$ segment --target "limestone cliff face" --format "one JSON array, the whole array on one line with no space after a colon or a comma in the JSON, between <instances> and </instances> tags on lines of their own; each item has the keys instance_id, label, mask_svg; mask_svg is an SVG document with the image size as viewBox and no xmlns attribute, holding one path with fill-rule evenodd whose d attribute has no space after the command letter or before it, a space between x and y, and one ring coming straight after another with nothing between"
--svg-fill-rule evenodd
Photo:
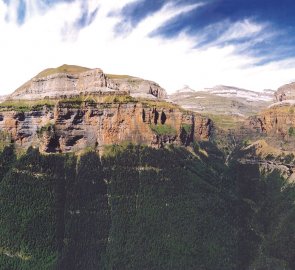
<instances>
[{"instance_id":1,"label":"limestone cliff face","mask_svg":"<svg viewBox=\"0 0 295 270\"><path fill-rule=\"evenodd\" d=\"M295 100L295 82L292 83L284 85L279 88L278 89L275 94L276 100L278 102L289 100Z\"/></svg>"},{"instance_id":2,"label":"limestone cliff face","mask_svg":"<svg viewBox=\"0 0 295 270\"><path fill-rule=\"evenodd\" d=\"M249 123L251 127L261 133L269 135L274 135L278 136L282 139L292 139L293 135L293 127L295 130L295 106L274 106L262 112L258 115L250 118Z\"/></svg>"},{"instance_id":3,"label":"limestone cliff face","mask_svg":"<svg viewBox=\"0 0 295 270\"><path fill-rule=\"evenodd\" d=\"M9 110L0 112L0 131L8 136L14 142L16 146L26 148L30 146L38 146L42 152L68 152L81 150L87 147L96 148L111 144L118 144L124 142L129 142L145 144L156 147L161 147L166 144L171 144L184 145L194 140L201 140L210 138L212 124L210 120L197 114L185 112L176 107L171 108L163 106L150 106L146 104L135 102L120 104L99 104L84 102L79 106L72 106L68 103L59 102L57 105L51 108L44 106L42 110L37 111L19 112Z\"/></svg>"},{"instance_id":4,"label":"limestone cliff face","mask_svg":"<svg viewBox=\"0 0 295 270\"><path fill-rule=\"evenodd\" d=\"M165 90L158 84L152 81L144 80L143 80L139 78L127 76L123 76L107 75L107 77L112 84L113 85L118 89L121 91L125 91L136 97L146 97L147 95L151 95L158 98L163 99L167 98L167 94Z\"/></svg>"},{"instance_id":5,"label":"limestone cliff face","mask_svg":"<svg viewBox=\"0 0 295 270\"><path fill-rule=\"evenodd\" d=\"M102 92L113 93L124 92L134 94L139 94L156 98L166 98L166 91L154 82L128 76L112 75L107 76L101 69L90 69L74 66L63 65L63 66L53 69L49 69L42 72L23 85L7 98L14 100L37 100L47 98L73 97L82 94L99 94Z\"/></svg>"},{"instance_id":6,"label":"limestone cliff face","mask_svg":"<svg viewBox=\"0 0 295 270\"><path fill-rule=\"evenodd\" d=\"M293 144L294 149L295 137L295 82L279 87L274 95L276 103L274 103L267 108L257 113L257 115L249 117L244 126L246 129L246 134L250 136L252 131L254 135L260 136L264 136L269 141L276 144Z\"/></svg>"},{"instance_id":7,"label":"limestone cliff face","mask_svg":"<svg viewBox=\"0 0 295 270\"><path fill-rule=\"evenodd\" d=\"M37 76L32 79L28 82L19 88L13 93L8 97L11 99L26 99L33 100L44 99L45 97L54 98L58 98L62 96L71 96L78 95L82 92L89 92L91 93L102 89L106 89L108 85L107 79L102 70L98 69L94 69L77 74L73 74L65 72L63 73L56 73L45 76ZM109 91L114 90L119 90L117 89L109 89Z\"/></svg>"}]
</instances>

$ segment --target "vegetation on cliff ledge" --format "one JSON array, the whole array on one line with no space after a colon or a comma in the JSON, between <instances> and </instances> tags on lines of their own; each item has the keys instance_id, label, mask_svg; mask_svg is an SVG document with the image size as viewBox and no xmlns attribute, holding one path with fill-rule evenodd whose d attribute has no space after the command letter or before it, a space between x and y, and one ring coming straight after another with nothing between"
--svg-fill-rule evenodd
<instances>
[{"instance_id":1,"label":"vegetation on cliff ledge","mask_svg":"<svg viewBox=\"0 0 295 270\"><path fill-rule=\"evenodd\" d=\"M43 110L44 106L51 109L55 106L57 101L55 100L43 99L45 100L8 100L1 103L0 104L0 111L7 111L12 110L18 112L23 112L38 111Z\"/></svg>"},{"instance_id":2,"label":"vegetation on cliff ledge","mask_svg":"<svg viewBox=\"0 0 295 270\"><path fill-rule=\"evenodd\" d=\"M166 136L176 136L177 134L177 130L176 132L175 128L170 125L166 124L162 124L154 125L156 124L151 124L150 126L151 130L157 135L162 136L168 135Z\"/></svg>"}]
</instances>

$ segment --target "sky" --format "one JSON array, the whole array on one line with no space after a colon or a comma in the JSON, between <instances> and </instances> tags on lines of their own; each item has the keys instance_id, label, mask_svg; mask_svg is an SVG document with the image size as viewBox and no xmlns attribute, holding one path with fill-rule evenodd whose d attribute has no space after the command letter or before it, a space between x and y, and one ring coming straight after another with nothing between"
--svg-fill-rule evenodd
<instances>
[{"instance_id":1,"label":"sky","mask_svg":"<svg viewBox=\"0 0 295 270\"><path fill-rule=\"evenodd\" d=\"M223 84L258 91L265 89L276 89L281 85L295 81L295 0L139 0L0 0L0 95L8 94L44 69L65 64L71 64L94 68L101 68L105 73L126 74L156 81L170 93L187 85L197 90Z\"/></svg>"}]
</instances>

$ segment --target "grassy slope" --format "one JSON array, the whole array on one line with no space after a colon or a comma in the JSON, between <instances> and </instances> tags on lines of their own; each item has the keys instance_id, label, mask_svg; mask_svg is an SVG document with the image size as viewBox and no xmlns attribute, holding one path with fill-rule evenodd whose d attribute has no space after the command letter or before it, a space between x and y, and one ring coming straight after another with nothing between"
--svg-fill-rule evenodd
<instances>
[{"instance_id":1,"label":"grassy slope","mask_svg":"<svg viewBox=\"0 0 295 270\"><path fill-rule=\"evenodd\" d=\"M90 70L89 68L73 65L66 65L66 64L56 68L49 68L44 70L37 75L36 78L45 77L53 74L60 73L78 74L86 71Z\"/></svg>"},{"instance_id":2,"label":"grassy slope","mask_svg":"<svg viewBox=\"0 0 295 270\"><path fill-rule=\"evenodd\" d=\"M205 114L208 118L212 119L214 124L215 125L219 128L224 130L233 129L239 128L243 123L245 119L244 117L237 116L233 115L221 114Z\"/></svg>"},{"instance_id":3,"label":"grassy slope","mask_svg":"<svg viewBox=\"0 0 295 270\"><path fill-rule=\"evenodd\" d=\"M137 78L132 76L126 75L109 74L106 74L107 77L111 79L137 79Z\"/></svg>"}]
</instances>

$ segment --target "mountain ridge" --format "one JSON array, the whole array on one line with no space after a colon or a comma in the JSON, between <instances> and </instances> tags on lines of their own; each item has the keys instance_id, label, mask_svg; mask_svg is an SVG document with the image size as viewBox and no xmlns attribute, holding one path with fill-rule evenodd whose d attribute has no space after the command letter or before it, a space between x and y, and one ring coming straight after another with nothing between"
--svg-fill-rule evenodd
<instances>
[{"instance_id":1,"label":"mountain ridge","mask_svg":"<svg viewBox=\"0 0 295 270\"><path fill-rule=\"evenodd\" d=\"M141 95L146 98L166 98L167 95L165 90L161 87L157 83L139 78L123 75L108 75L98 68L93 69L72 65L63 65L56 68L51 68L43 70L30 80L25 83L8 96L7 99L14 100L20 99L29 100L35 100L47 98L57 99L63 97L71 97L78 96L81 94L95 94L111 92L115 94L119 92L134 95Z\"/></svg>"},{"instance_id":2,"label":"mountain ridge","mask_svg":"<svg viewBox=\"0 0 295 270\"><path fill-rule=\"evenodd\" d=\"M175 95L174 103L164 99L164 93L156 83L125 75L106 75L100 69L86 70L74 66L48 69L29 82L29 86L21 87L19 96L28 99L9 99L0 104L0 268L15 270L35 270L156 269L260 270L265 269L294 270L294 236L295 130L295 106L286 105L283 100L279 106L265 107L270 101L245 100L245 91L219 86L208 92L197 92L187 87ZM192 100L193 105L206 105L209 112L203 114L183 109L179 104L187 99ZM74 69L74 74L60 72L65 68ZM29 100L30 95L35 94L37 99ZM249 103L256 107L251 112ZM49 91L55 92L52 96L48 96ZM119 88L109 90L111 85Z\"/></svg>"},{"instance_id":3,"label":"mountain ridge","mask_svg":"<svg viewBox=\"0 0 295 270\"><path fill-rule=\"evenodd\" d=\"M199 113L212 114L218 114L233 115L245 117L258 113L261 110L272 104L274 97L274 91L267 90L262 93L230 86L219 85L212 88L205 88L205 89L196 91L188 87L178 90L170 95L168 96L172 101L185 108Z\"/></svg>"}]
</instances>

